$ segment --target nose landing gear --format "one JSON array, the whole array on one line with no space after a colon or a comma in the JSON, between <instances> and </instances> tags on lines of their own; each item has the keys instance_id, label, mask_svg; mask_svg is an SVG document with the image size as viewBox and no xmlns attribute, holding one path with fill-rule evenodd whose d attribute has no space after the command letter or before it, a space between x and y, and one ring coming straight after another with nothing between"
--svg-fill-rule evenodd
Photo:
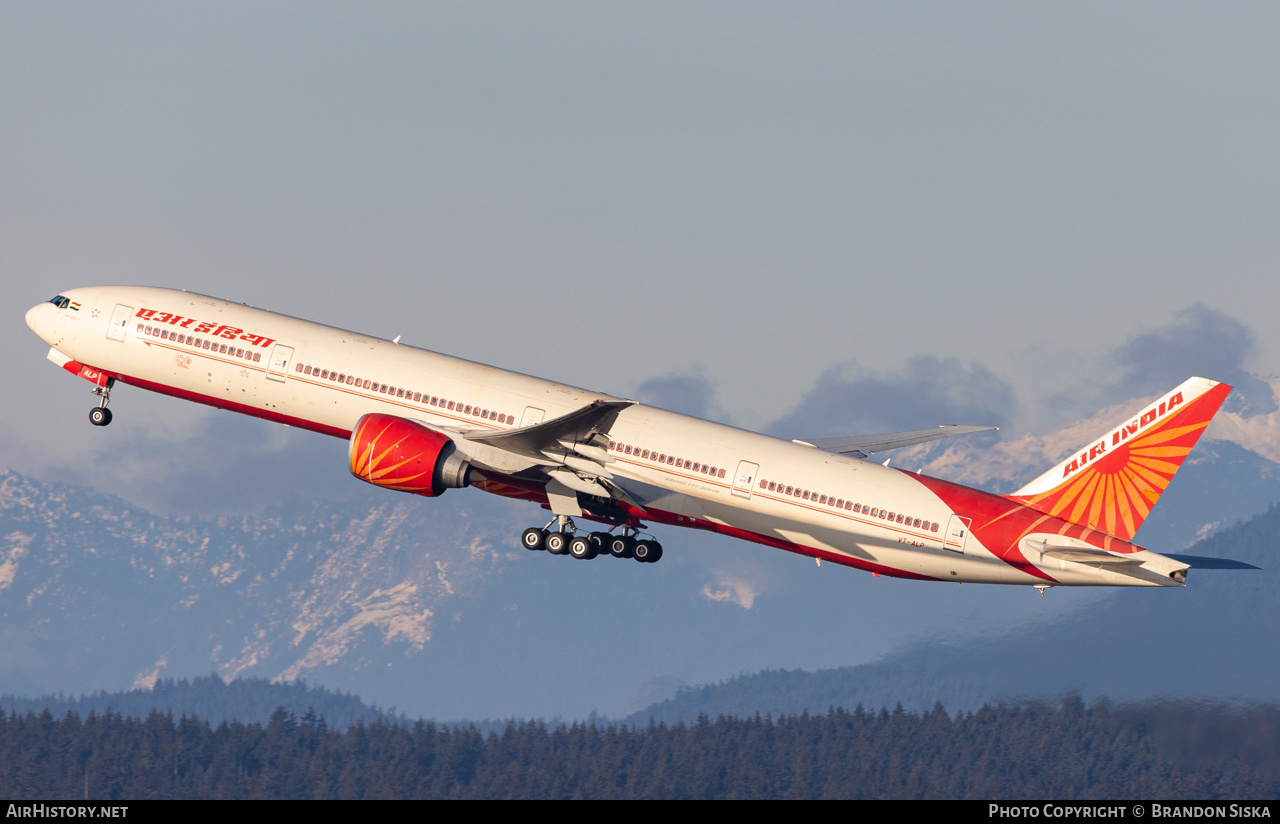
<instances>
[{"instance_id":1,"label":"nose landing gear","mask_svg":"<svg viewBox=\"0 0 1280 824\"><path fill-rule=\"evenodd\" d=\"M109 401L111 387L115 380L108 380L105 385L94 385L92 392L101 399L98 407L91 409L89 417L92 425L101 427L109 425L112 420L112 412L107 408Z\"/></svg>"}]
</instances>

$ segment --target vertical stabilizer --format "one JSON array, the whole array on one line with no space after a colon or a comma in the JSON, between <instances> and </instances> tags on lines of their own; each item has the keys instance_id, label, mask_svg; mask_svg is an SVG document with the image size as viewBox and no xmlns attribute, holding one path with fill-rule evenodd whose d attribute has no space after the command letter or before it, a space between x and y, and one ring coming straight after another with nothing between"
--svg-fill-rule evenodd
<instances>
[{"instance_id":1,"label":"vertical stabilizer","mask_svg":"<svg viewBox=\"0 0 1280 824\"><path fill-rule=\"evenodd\" d=\"M1076 452L1054 468L1009 496L1046 514L1131 540L1228 394L1231 386L1202 378L1193 378L1146 406L1133 417Z\"/></svg>"}]
</instances>

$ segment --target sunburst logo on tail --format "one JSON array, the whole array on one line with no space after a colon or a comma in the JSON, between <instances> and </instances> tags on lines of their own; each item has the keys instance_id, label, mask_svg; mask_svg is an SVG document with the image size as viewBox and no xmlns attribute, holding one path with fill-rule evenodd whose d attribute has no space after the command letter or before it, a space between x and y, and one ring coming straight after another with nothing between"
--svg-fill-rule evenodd
<instances>
[{"instance_id":1,"label":"sunburst logo on tail","mask_svg":"<svg viewBox=\"0 0 1280 824\"><path fill-rule=\"evenodd\" d=\"M1232 388L1228 385L1201 378L1193 378L1151 404L1095 442L1088 445L1009 497L1044 513L1128 540L1132 539Z\"/></svg>"}]
</instances>

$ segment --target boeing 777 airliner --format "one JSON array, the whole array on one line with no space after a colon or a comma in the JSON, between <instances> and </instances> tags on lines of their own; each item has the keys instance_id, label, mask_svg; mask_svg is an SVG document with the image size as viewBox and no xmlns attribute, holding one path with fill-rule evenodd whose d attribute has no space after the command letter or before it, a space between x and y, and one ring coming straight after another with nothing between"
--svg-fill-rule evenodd
<instances>
[{"instance_id":1,"label":"boeing 777 airliner","mask_svg":"<svg viewBox=\"0 0 1280 824\"><path fill-rule=\"evenodd\" d=\"M27 311L26 322L50 347L49 360L91 383L99 402L89 417L99 427L110 423L109 397L117 382L349 440L349 472L369 484L428 497L465 486L539 503L554 516L544 527L531 527L520 537L525 548L587 559L603 554L655 563L663 546L646 532L650 523L708 530L879 574L922 580L1054 586L1184 586L1189 568L1249 568L1237 561L1155 553L1130 541L1227 395L1230 386L1202 378L1189 378L1012 495L996 495L865 459L875 453L990 427L967 426L843 438L785 441L573 387L194 293L149 287L97 287L70 290ZM602 524L608 531L580 532L574 518Z\"/></svg>"}]
</instances>

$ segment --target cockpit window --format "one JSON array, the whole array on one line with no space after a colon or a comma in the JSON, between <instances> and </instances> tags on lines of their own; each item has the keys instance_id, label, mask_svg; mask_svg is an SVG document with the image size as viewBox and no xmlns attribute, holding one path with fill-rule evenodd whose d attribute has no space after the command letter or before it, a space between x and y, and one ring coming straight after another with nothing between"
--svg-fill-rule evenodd
<instances>
[{"instance_id":1,"label":"cockpit window","mask_svg":"<svg viewBox=\"0 0 1280 824\"><path fill-rule=\"evenodd\" d=\"M70 298L58 295L48 301L58 307L64 309L69 307L71 303Z\"/></svg>"}]
</instances>

